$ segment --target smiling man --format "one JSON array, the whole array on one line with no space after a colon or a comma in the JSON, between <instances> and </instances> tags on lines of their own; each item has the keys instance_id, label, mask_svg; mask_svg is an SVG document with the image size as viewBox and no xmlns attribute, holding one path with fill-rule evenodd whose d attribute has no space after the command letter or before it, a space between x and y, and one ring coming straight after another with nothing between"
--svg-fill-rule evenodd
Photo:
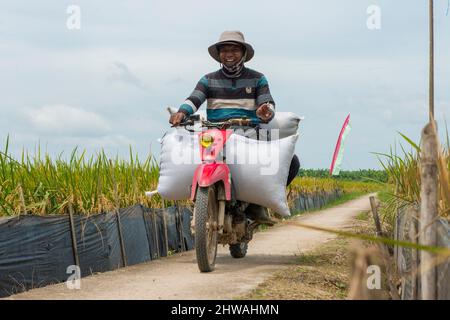
<instances>
[{"instance_id":1,"label":"smiling man","mask_svg":"<svg viewBox=\"0 0 450 320\"><path fill-rule=\"evenodd\" d=\"M201 78L191 95L184 102L177 113L171 116L170 123L177 126L185 116L196 112L203 102L207 99L207 117L209 121L216 121L246 117L257 123L270 121L274 115L274 102L270 92L267 80L263 74L245 67L244 63L252 59L254 51L251 45L245 42L243 34L238 31L224 31L220 37L219 41L208 48L210 55L221 64L221 69L208 74Z\"/></svg>"},{"instance_id":2,"label":"smiling man","mask_svg":"<svg viewBox=\"0 0 450 320\"><path fill-rule=\"evenodd\" d=\"M195 113L202 104L207 101L207 119L213 122L236 118L249 118L255 124L268 122L275 116L275 104L270 92L267 78L262 74L243 65L254 57L254 49L250 44L246 43L243 34L239 31L226 31L221 34L219 41L208 48L210 55L221 64L221 68L202 77L191 94L180 107L177 113L171 115L169 122L175 126L179 125L183 120L185 116ZM272 224L265 208L251 203L245 211L248 216L261 223ZM300 166L298 158L294 155L290 166L287 186L295 178Z\"/></svg>"}]
</instances>

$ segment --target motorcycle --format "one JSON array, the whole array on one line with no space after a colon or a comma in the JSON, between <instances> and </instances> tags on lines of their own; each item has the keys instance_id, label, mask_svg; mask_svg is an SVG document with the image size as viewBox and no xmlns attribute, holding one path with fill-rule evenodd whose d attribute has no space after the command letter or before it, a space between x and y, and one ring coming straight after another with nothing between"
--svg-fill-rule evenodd
<instances>
[{"instance_id":1,"label":"motorcycle","mask_svg":"<svg viewBox=\"0 0 450 320\"><path fill-rule=\"evenodd\" d=\"M199 115L192 115L185 118L179 125L187 130L198 134L200 148L201 162L196 169L193 177L191 191L191 199L194 203L194 224L196 256L198 267L201 272L210 272L214 270L218 244L229 245L230 254L234 258L242 258L246 256L249 241L251 241L254 232L259 223L247 217L245 210L250 204L236 200L231 174L224 153L226 142L233 133L233 128L251 127L258 132L259 126L244 118L227 120L222 122L212 122L200 119ZM203 130L198 132L192 128L200 122Z\"/></svg>"}]
</instances>

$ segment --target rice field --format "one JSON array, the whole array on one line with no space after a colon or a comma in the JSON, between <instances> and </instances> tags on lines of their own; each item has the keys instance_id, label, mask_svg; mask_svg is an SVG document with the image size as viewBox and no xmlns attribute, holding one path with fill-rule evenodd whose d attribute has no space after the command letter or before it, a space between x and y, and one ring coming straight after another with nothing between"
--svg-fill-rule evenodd
<instances>
[{"instance_id":1,"label":"rice field","mask_svg":"<svg viewBox=\"0 0 450 320\"><path fill-rule=\"evenodd\" d=\"M61 155L54 160L48 153L42 154L40 148L32 155L23 149L20 159L14 159L9 153L9 138L0 154L0 216L10 216L22 214L50 215L68 213L71 205L75 213L90 214L111 211L119 207L126 207L139 203L152 208L158 208L169 205L157 195L151 198L145 197L145 191L156 190L159 173L157 161L151 154L141 160L130 148L128 159L121 159L117 157L111 159L102 151L97 154L88 157L85 151L74 149L66 160ZM345 193L356 192L371 192L379 189L379 184L370 182L348 181L326 178L320 178L297 177L289 187L292 195L326 190L342 189Z\"/></svg>"},{"instance_id":2,"label":"rice field","mask_svg":"<svg viewBox=\"0 0 450 320\"><path fill-rule=\"evenodd\" d=\"M345 193L369 193L378 191L383 188L384 184L375 182L356 181L350 180L344 180L333 178L323 178L301 177L296 177L289 187L291 189L291 193L295 194L316 192L323 191L330 191L338 189L342 190Z\"/></svg>"},{"instance_id":3,"label":"rice field","mask_svg":"<svg viewBox=\"0 0 450 320\"><path fill-rule=\"evenodd\" d=\"M363 169L348 171L350 170L341 170L338 176L333 176L333 179L341 180L364 181L368 181L387 182L387 174L385 170ZM329 169L306 169L301 168L298 175L301 177L330 178Z\"/></svg>"},{"instance_id":4,"label":"rice field","mask_svg":"<svg viewBox=\"0 0 450 320\"><path fill-rule=\"evenodd\" d=\"M117 207L123 207L139 203L152 207L161 206L162 202L159 197L149 198L145 197L144 191L152 190L156 188L159 170L155 159L150 155L141 161L130 149L129 159L109 159L103 151L94 156L87 157L85 152L74 149L71 153L69 160L65 160L60 157L53 159L47 154L42 154L39 148L32 157L24 150L20 159L14 159L8 154L9 139L7 139L4 151L0 151L0 215L6 216L29 213L41 215L48 214L59 214L68 213L68 207L70 202L75 212L86 214L110 211Z\"/></svg>"}]
</instances>

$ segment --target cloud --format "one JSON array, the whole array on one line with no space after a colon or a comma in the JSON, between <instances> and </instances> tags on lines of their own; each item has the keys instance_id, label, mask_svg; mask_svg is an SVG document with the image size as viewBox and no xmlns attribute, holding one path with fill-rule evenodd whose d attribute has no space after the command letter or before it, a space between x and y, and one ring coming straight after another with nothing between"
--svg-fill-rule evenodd
<instances>
[{"instance_id":1,"label":"cloud","mask_svg":"<svg viewBox=\"0 0 450 320\"><path fill-rule=\"evenodd\" d=\"M190 81L186 81L186 80L178 76L178 77L173 78L165 82L165 84L169 86L183 84L187 84L191 85L192 83Z\"/></svg>"},{"instance_id":2,"label":"cloud","mask_svg":"<svg viewBox=\"0 0 450 320\"><path fill-rule=\"evenodd\" d=\"M35 130L40 133L64 136L101 136L107 134L111 131L111 127L106 119L96 113L66 105L50 105L34 109L28 108L23 110L22 113L29 125Z\"/></svg>"},{"instance_id":3,"label":"cloud","mask_svg":"<svg viewBox=\"0 0 450 320\"><path fill-rule=\"evenodd\" d=\"M84 137L66 136L38 137L31 131L26 133L15 133L10 136L10 153L17 158L25 151L32 157L37 155L38 148L42 154L47 154L53 158L61 156L64 159L70 159L70 154L76 148L80 152L86 151L86 157L88 158L97 154L103 150L107 156L113 158L117 155L125 159L129 157L129 147L132 147L133 152L139 151L136 141L122 134L113 133L98 137ZM145 156L149 153L149 148L141 148L139 155ZM0 148L2 145L2 141L0 141Z\"/></svg>"},{"instance_id":4,"label":"cloud","mask_svg":"<svg viewBox=\"0 0 450 320\"><path fill-rule=\"evenodd\" d=\"M118 61L116 61L113 63L116 68L117 73L113 74L110 78L110 80L115 81L120 81L126 83L135 87L143 90L147 90L147 88L139 78L132 72L130 70L126 64L122 62Z\"/></svg>"},{"instance_id":5,"label":"cloud","mask_svg":"<svg viewBox=\"0 0 450 320\"><path fill-rule=\"evenodd\" d=\"M345 168L377 167L378 163L369 151L384 151L398 137L397 130L418 141L422 125L427 119L427 11L408 0L389 1L383 0L376 1L382 10L382 30L371 31L366 28L367 8L373 1L350 0L343 3L332 0L288 0L275 4L269 0L260 0L257 7L250 2L231 0L231 5L224 7L214 2L202 0L199 7L183 1L169 2L137 0L133 4L78 0L82 13L82 29L70 32L66 27L66 3L56 5L50 0L41 0L37 6L22 0L2 2L0 14L0 85L2 92L0 126L0 139L10 133L18 145L33 146L36 140L48 143L49 149L56 154L75 145L99 148L110 146L113 155L118 148L126 154L131 141L145 155L151 142L158 147L156 141L168 128L165 106L178 106L192 90L201 76L217 69L219 65L209 57L206 48L215 41L223 30L241 29L257 53L248 66L267 75L279 111L290 111L306 116L300 130L302 137L296 147L304 167L328 167L341 123L348 113L352 114L354 129L349 138L344 161ZM436 5L436 35L436 113L443 129L443 113L448 114L450 97L448 53L450 48L448 33L450 21L444 14L447 5L445 1ZM201 20L184 21L186 16L203 16ZM24 105L41 107L23 109ZM53 101L66 103L55 106ZM107 12L97 8L108 7Z\"/></svg>"}]
</instances>

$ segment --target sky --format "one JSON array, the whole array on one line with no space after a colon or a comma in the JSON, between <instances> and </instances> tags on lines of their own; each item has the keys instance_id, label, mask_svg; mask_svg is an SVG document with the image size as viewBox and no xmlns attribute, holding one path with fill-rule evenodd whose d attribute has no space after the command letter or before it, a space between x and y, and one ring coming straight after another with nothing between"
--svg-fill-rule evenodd
<instances>
[{"instance_id":1,"label":"sky","mask_svg":"<svg viewBox=\"0 0 450 320\"><path fill-rule=\"evenodd\" d=\"M207 47L217 41L223 30L240 30L255 50L255 57L246 65L266 75L278 111L290 111L305 117L300 126L296 152L303 168L326 168L330 166L337 138L346 116L350 113L352 130L347 138L342 169L347 170L381 168L374 152L384 153L399 143L406 145L399 131L418 143L421 131L428 119L428 0L330 0L230 1L222 2L202 0L141 1L65 0L16 1L3 0L0 5L0 150L4 150L8 133L10 138L10 152L18 158L23 148L33 153L38 144L52 156L68 155L75 146L94 154L103 149L110 155L128 156L130 145L142 158L151 153L158 157L159 147L158 139L169 129L167 106L178 107L191 92L197 82L204 74L217 70L220 66L208 55ZM450 14L446 15L448 0L435 0L435 113L442 139L450 112ZM68 27L74 16L70 5L79 7L79 29ZM368 28L368 22L376 21L371 6L379 8L378 29Z\"/></svg>"}]
</instances>

